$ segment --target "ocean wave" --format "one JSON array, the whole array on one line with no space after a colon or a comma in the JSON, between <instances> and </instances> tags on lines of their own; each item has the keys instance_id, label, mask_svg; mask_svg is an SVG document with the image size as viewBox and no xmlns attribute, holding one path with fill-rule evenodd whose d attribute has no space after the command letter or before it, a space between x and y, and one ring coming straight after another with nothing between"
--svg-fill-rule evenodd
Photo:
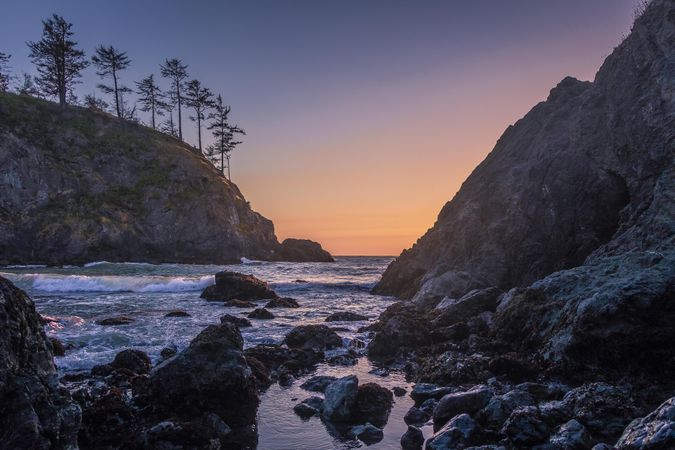
<instances>
[{"instance_id":1,"label":"ocean wave","mask_svg":"<svg viewBox=\"0 0 675 450\"><path fill-rule=\"evenodd\" d=\"M117 262L117 263L106 261L94 261L96 262L91 262L83 265L84 268L89 268L104 265L123 265L144 266L151 266L155 264L144 262Z\"/></svg>"},{"instance_id":2,"label":"ocean wave","mask_svg":"<svg viewBox=\"0 0 675 450\"><path fill-rule=\"evenodd\" d=\"M240 258L241 264L250 265L260 265L264 262L262 261L256 260L252 260L245 257Z\"/></svg>"},{"instance_id":3,"label":"ocean wave","mask_svg":"<svg viewBox=\"0 0 675 450\"><path fill-rule=\"evenodd\" d=\"M70 292L137 292L141 293L162 292L179 292L198 291L203 289L215 281L212 275L197 277L167 277L157 276L149 277L127 276L98 276L76 275L34 274L4 274L11 280L20 285L36 291L61 293Z\"/></svg>"}]
</instances>

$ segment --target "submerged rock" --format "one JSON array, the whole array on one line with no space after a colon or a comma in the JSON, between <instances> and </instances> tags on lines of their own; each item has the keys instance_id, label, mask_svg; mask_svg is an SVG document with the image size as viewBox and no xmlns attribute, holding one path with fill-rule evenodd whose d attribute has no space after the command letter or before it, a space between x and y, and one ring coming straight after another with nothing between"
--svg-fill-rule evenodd
<instances>
[{"instance_id":1,"label":"submerged rock","mask_svg":"<svg viewBox=\"0 0 675 450\"><path fill-rule=\"evenodd\" d=\"M292 298L276 298L269 301L265 306L265 308L297 308L300 306L296 300Z\"/></svg>"},{"instance_id":2,"label":"submerged rock","mask_svg":"<svg viewBox=\"0 0 675 450\"><path fill-rule=\"evenodd\" d=\"M269 288L267 283L251 275L247 275L239 273L223 271L219 272L215 275L215 284L208 287L201 293L201 298L211 301L227 301L235 299L248 300L256 300L277 298L277 294Z\"/></svg>"},{"instance_id":3,"label":"submerged rock","mask_svg":"<svg viewBox=\"0 0 675 450\"><path fill-rule=\"evenodd\" d=\"M306 390L316 392L325 392L326 388L332 383L338 379L332 376L321 375L317 375L312 377L308 379L299 386Z\"/></svg>"},{"instance_id":4,"label":"submerged rock","mask_svg":"<svg viewBox=\"0 0 675 450\"><path fill-rule=\"evenodd\" d=\"M226 301L224 304L225 307L246 308L254 308L257 306L255 303L238 299L234 299L232 300Z\"/></svg>"},{"instance_id":5,"label":"submerged rock","mask_svg":"<svg viewBox=\"0 0 675 450\"><path fill-rule=\"evenodd\" d=\"M367 320L367 317L363 315L347 311L337 312L330 315L325 319L326 322L349 321L362 321Z\"/></svg>"},{"instance_id":6,"label":"submerged rock","mask_svg":"<svg viewBox=\"0 0 675 450\"><path fill-rule=\"evenodd\" d=\"M368 383L358 386L354 416L352 420L360 423L369 422L377 426L382 427L387 423L388 416L393 404L393 395L390 390L375 383Z\"/></svg>"},{"instance_id":7,"label":"submerged rock","mask_svg":"<svg viewBox=\"0 0 675 450\"><path fill-rule=\"evenodd\" d=\"M220 323L231 323L241 328L244 327L251 327L252 325L250 321L245 318L241 317L237 317L229 314L226 314L220 317Z\"/></svg>"},{"instance_id":8,"label":"submerged rock","mask_svg":"<svg viewBox=\"0 0 675 450\"><path fill-rule=\"evenodd\" d=\"M97 320L95 323L99 325L106 326L113 326L130 324L136 320L132 318L127 316L114 316L116 317L104 318L106 319Z\"/></svg>"},{"instance_id":9,"label":"submerged rock","mask_svg":"<svg viewBox=\"0 0 675 450\"><path fill-rule=\"evenodd\" d=\"M173 310L175 311L171 311L165 314L165 317L191 317L191 315L185 311L181 310Z\"/></svg>"},{"instance_id":10,"label":"submerged rock","mask_svg":"<svg viewBox=\"0 0 675 450\"><path fill-rule=\"evenodd\" d=\"M115 369L126 369L136 374L145 374L149 373L152 366L151 361L147 354L142 351L134 349L127 349L118 353L110 365Z\"/></svg>"},{"instance_id":11,"label":"submerged rock","mask_svg":"<svg viewBox=\"0 0 675 450\"><path fill-rule=\"evenodd\" d=\"M321 351L336 348L342 346L342 340L338 334L325 325L302 325L294 328L284 339L284 343L290 348L300 348L311 349Z\"/></svg>"},{"instance_id":12,"label":"submerged rock","mask_svg":"<svg viewBox=\"0 0 675 450\"><path fill-rule=\"evenodd\" d=\"M314 396L303 400L300 404L295 405L293 409L295 413L301 417L305 418L320 415L323 408L324 403L324 399Z\"/></svg>"},{"instance_id":13,"label":"submerged rock","mask_svg":"<svg viewBox=\"0 0 675 450\"><path fill-rule=\"evenodd\" d=\"M369 423L362 425L358 425L351 428L350 433L353 436L357 438L366 444L371 445L378 442L382 440L384 436L382 429L379 428Z\"/></svg>"},{"instance_id":14,"label":"submerged rock","mask_svg":"<svg viewBox=\"0 0 675 450\"><path fill-rule=\"evenodd\" d=\"M274 314L273 314L266 309L264 308L256 308L256 309L249 313L247 317L250 318L254 319L267 320L273 319L275 318Z\"/></svg>"},{"instance_id":15,"label":"submerged rock","mask_svg":"<svg viewBox=\"0 0 675 450\"><path fill-rule=\"evenodd\" d=\"M402 450L421 450L424 443L424 436L422 432L419 428L409 425L408 424L408 429L402 436L400 442Z\"/></svg>"}]
</instances>

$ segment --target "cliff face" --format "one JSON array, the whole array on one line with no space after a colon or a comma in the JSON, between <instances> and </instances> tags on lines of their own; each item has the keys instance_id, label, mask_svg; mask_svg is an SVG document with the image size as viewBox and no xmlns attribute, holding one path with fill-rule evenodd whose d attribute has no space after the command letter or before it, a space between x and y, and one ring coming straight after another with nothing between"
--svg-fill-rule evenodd
<instances>
[{"instance_id":1,"label":"cliff face","mask_svg":"<svg viewBox=\"0 0 675 450\"><path fill-rule=\"evenodd\" d=\"M69 264L100 260L166 262L200 262L221 263L238 261L242 257L268 259L278 246L272 222L252 210L236 186L228 181L203 158L183 143L142 126L119 120L108 115L76 107L61 109L55 104L24 96L0 93L0 264L25 263Z\"/></svg>"},{"instance_id":2,"label":"cliff face","mask_svg":"<svg viewBox=\"0 0 675 450\"><path fill-rule=\"evenodd\" d=\"M444 296L460 296L471 289L492 286L504 289L527 285L553 272L633 251L671 251L675 245L675 3L670 0L654 0L642 17L637 20L629 37L606 59L593 82L583 82L567 77L551 91L547 100L537 105L522 119L505 131L493 150L464 183L457 195L444 206L435 225L410 249L404 252L390 265L375 292L409 298L417 295L417 299Z\"/></svg>"}]
</instances>

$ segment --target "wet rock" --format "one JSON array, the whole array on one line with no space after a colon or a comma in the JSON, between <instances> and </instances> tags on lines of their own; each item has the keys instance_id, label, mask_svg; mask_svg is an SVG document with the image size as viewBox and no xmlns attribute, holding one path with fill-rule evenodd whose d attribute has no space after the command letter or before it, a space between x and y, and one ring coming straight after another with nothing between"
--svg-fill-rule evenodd
<instances>
[{"instance_id":1,"label":"wet rock","mask_svg":"<svg viewBox=\"0 0 675 450\"><path fill-rule=\"evenodd\" d=\"M501 429L501 433L507 436L510 441L517 446L532 446L544 442L549 435L550 429L541 417L538 409L532 405L514 410Z\"/></svg>"},{"instance_id":2,"label":"wet rock","mask_svg":"<svg viewBox=\"0 0 675 450\"><path fill-rule=\"evenodd\" d=\"M414 305L409 305L398 303L387 308L378 321L371 328L375 330L375 334L367 349L369 357L380 359L390 358L399 353L422 347L431 344L427 321L422 318Z\"/></svg>"},{"instance_id":3,"label":"wet rock","mask_svg":"<svg viewBox=\"0 0 675 450\"><path fill-rule=\"evenodd\" d=\"M109 364L99 364L101 365L97 365L93 366L90 372L92 376L107 376L111 374L114 370L114 368Z\"/></svg>"},{"instance_id":4,"label":"wet rock","mask_svg":"<svg viewBox=\"0 0 675 450\"><path fill-rule=\"evenodd\" d=\"M347 311L343 311L341 312L337 312L330 315L324 320L327 322L350 321L363 321L368 319L366 316L359 314Z\"/></svg>"},{"instance_id":5,"label":"wet rock","mask_svg":"<svg viewBox=\"0 0 675 450\"><path fill-rule=\"evenodd\" d=\"M498 395L491 398L487 405L476 414L476 419L483 427L496 430L500 430L504 423L515 409L521 407L534 405L536 402L532 395L523 390L513 390L502 395Z\"/></svg>"},{"instance_id":6,"label":"wet rock","mask_svg":"<svg viewBox=\"0 0 675 450\"><path fill-rule=\"evenodd\" d=\"M261 344L256 346L248 348L245 352L247 357L253 357L262 363L272 372L278 372L279 370L294 371L294 374L298 375L311 370L323 359L323 353L315 351L311 349L291 349L273 344Z\"/></svg>"},{"instance_id":7,"label":"wet rock","mask_svg":"<svg viewBox=\"0 0 675 450\"><path fill-rule=\"evenodd\" d=\"M124 389L106 386L88 401L82 404L83 413L78 442L81 448L121 448L132 433L131 424L134 418L134 412L126 398Z\"/></svg>"},{"instance_id":8,"label":"wet rock","mask_svg":"<svg viewBox=\"0 0 675 450\"><path fill-rule=\"evenodd\" d=\"M196 449L212 449L221 448L220 442L229 441L232 429L215 414L205 414L191 421L165 420L149 427L144 431L140 440L144 447L155 449L175 448Z\"/></svg>"},{"instance_id":9,"label":"wet rock","mask_svg":"<svg viewBox=\"0 0 675 450\"><path fill-rule=\"evenodd\" d=\"M320 415L324 405L324 399L314 396L306 399L294 406L293 411L299 416L305 418Z\"/></svg>"},{"instance_id":10,"label":"wet rock","mask_svg":"<svg viewBox=\"0 0 675 450\"><path fill-rule=\"evenodd\" d=\"M433 412L434 426L436 429L440 427L453 417L463 413L472 414L486 406L492 397L492 392L486 387L479 386L467 391L448 394L441 398Z\"/></svg>"},{"instance_id":11,"label":"wet rock","mask_svg":"<svg viewBox=\"0 0 675 450\"><path fill-rule=\"evenodd\" d=\"M357 364L358 360L359 354L351 349L346 352L346 353L335 355L329 357L325 360L329 365L352 366Z\"/></svg>"},{"instance_id":12,"label":"wet rock","mask_svg":"<svg viewBox=\"0 0 675 450\"><path fill-rule=\"evenodd\" d=\"M432 411L427 411L417 407L413 406L406 413L404 417L405 423L409 425L421 425L426 423L430 419L432 415Z\"/></svg>"},{"instance_id":13,"label":"wet rock","mask_svg":"<svg viewBox=\"0 0 675 450\"><path fill-rule=\"evenodd\" d=\"M264 388L268 387L271 383L271 375L270 371L262 362L255 358L251 356L246 355L246 359L247 363L250 367L257 384L259 388Z\"/></svg>"},{"instance_id":14,"label":"wet rock","mask_svg":"<svg viewBox=\"0 0 675 450\"><path fill-rule=\"evenodd\" d=\"M81 418L81 410L77 403L72 400L69 393L59 385L57 372L54 365L52 349L32 300L21 290L4 278L0 277L0 433L2 440L0 447L11 449L20 449L77 448L77 436Z\"/></svg>"},{"instance_id":15,"label":"wet rock","mask_svg":"<svg viewBox=\"0 0 675 450\"><path fill-rule=\"evenodd\" d=\"M129 324L135 321L133 318L126 316L114 316L116 317L111 317L95 321L96 324L104 326L111 326L124 325Z\"/></svg>"},{"instance_id":16,"label":"wet rock","mask_svg":"<svg viewBox=\"0 0 675 450\"><path fill-rule=\"evenodd\" d=\"M161 350L160 355L163 360L167 359L177 354L177 348L175 347L166 347Z\"/></svg>"},{"instance_id":17,"label":"wet rock","mask_svg":"<svg viewBox=\"0 0 675 450\"><path fill-rule=\"evenodd\" d=\"M336 377L323 375L317 375L319 376L314 376L308 379L299 386L307 391L318 392L325 392L326 388L332 383L338 379Z\"/></svg>"},{"instance_id":18,"label":"wet rock","mask_svg":"<svg viewBox=\"0 0 675 450\"><path fill-rule=\"evenodd\" d=\"M469 292L455 301L449 301L444 305L444 301L439 304L436 309L439 313L437 317L431 321L434 328L449 326L466 320L487 311L493 312L497 305L497 300L502 293L498 288L490 287L490 288L475 290Z\"/></svg>"},{"instance_id":19,"label":"wet rock","mask_svg":"<svg viewBox=\"0 0 675 450\"><path fill-rule=\"evenodd\" d=\"M424 443L424 436L421 430L414 426L408 425L408 429L402 436L400 442L402 450L422 450L422 446Z\"/></svg>"},{"instance_id":20,"label":"wet rock","mask_svg":"<svg viewBox=\"0 0 675 450\"><path fill-rule=\"evenodd\" d=\"M407 391L405 388L397 386L396 386L391 389L396 397L400 397L404 396L407 392Z\"/></svg>"},{"instance_id":21,"label":"wet rock","mask_svg":"<svg viewBox=\"0 0 675 450\"><path fill-rule=\"evenodd\" d=\"M437 450L458 449L468 447L478 428L474 420L467 414L461 414L454 417L439 430L426 442L426 450Z\"/></svg>"},{"instance_id":22,"label":"wet rock","mask_svg":"<svg viewBox=\"0 0 675 450\"><path fill-rule=\"evenodd\" d=\"M150 358L145 352L134 349L127 349L117 353L111 365L115 369L126 369L136 374L145 374L149 373L152 366Z\"/></svg>"},{"instance_id":23,"label":"wet rock","mask_svg":"<svg viewBox=\"0 0 675 450\"><path fill-rule=\"evenodd\" d=\"M61 341L56 338L50 336L49 340L51 344L52 348L53 355L56 356L65 356L65 351L66 351L65 347Z\"/></svg>"},{"instance_id":24,"label":"wet rock","mask_svg":"<svg viewBox=\"0 0 675 450\"><path fill-rule=\"evenodd\" d=\"M300 306L296 300L292 298L276 298L269 301L265 306L265 308L297 308Z\"/></svg>"},{"instance_id":25,"label":"wet rock","mask_svg":"<svg viewBox=\"0 0 675 450\"><path fill-rule=\"evenodd\" d=\"M201 298L211 301L227 301L235 299L248 300L272 299L277 297L276 293L270 289L267 283L251 275L245 275L240 273L223 271L225 272L218 272L215 276L215 284L208 287L201 293Z\"/></svg>"},{"instance_id":26,"label":"wet rock","mask_svg":"<svg viewBox=\"0 0 675 450\"><path fill-rule=\"evenodd\" d=\"M633 420L626 428L616 444L616 448L620 450L643 450L675 448L675 396L663 402L655 411L644 417Z\"/></svg>"},{"instance_id":27,"label":"wet rock","mask_svg":"<svg viewBox=\"0 0 675 450\"><path fill-rule=\"evenodd\" d=\"M164 317L191 317L191 315L185 311L181 310L175 310L167 313L166 313Z\"/></svg>"},{"instance_id":28,"label":"wet rock","mask_svg":"<svg viewBox=\"0 0 675 450\"><path fill-rule=\"evenodd\" d=\"M561 399L571 388L563 384L554 382L544 383L527 382L518 384L515 388L517 390L526 392L539 401L546 400L552 400Z\"/></svg>"},{"instance_id":29,"label":"wet rock","mask_svg":"<svg viewBox=\"0 0 675 450\"><path fill-rule=\"evenodd\" d=\"M386 423L393 404L393 395L390 390L375 383L366 383L358 387L356 399L356 411L354 419L358 423L369 422L382 428Z\"/></svg>"},{"instance_id":30,"label":"wet rock","mask_svg":"<svg viewBox=\"0 0 675 450\"><path fill-rule=\"evenodd\" d=\"M234 316L229 314L226 314L220 317L220 323L232 323L240 328L247 327L251 327L252 325L250 321L245 318L241 317Z\"/></svg>"},{"instance_id":31,"label":"wet rock","mask_svg":"<svg viewBox=\"0 0 675 450\"><path fill-rule=\"evenodd\" d=\"M257 306L255 303L238 299L234 299L232 300L226 301L224 304L225 307L245 308L254 308Z\"/></svg>"},{"instance_id":32,"label":"wet rock","mask_svg":"<svg viewBox=\"0 0 675 450\"><path fill-rule=\"evenodd\" d=\"M446 395L456 391L458 389L450 386L444 387L439 387L438 385L429 383L419 383L414 386L410 395L416 404L420 404L429 399L439 399Z\"/></svg>"},{"instance_id":33,"label":"wet rock","mask_svg":"<svg viewBox=\"0 0 675 450\"><path fill-rule=\"evenodd\" d=\"M281 244L274 259L279 261L302 262L335 262L330 253L323 249L319 243L305 239L301 239L287 238Z\"/></svg>"},{"instance_id":34,"label":"wet rock","mask_svg":"<svg viewBox=\"0 0 675 450\"><path fill-rule=\"evenodd\" d=\"M311 349L321 351L336 348L342 346L342 340L338 334L325 325L302 325L294 328L285 338L284 343L290 348L300 348Z\"/></svg>"},{"instance_id":35,"label":"wet rock","mask_svg":"<svg viewBox=\"0 0 675 450\"><path fill-rule=\"evenodd\" d=\"M550 437L549 441L553 448L563 450L581 450L588 449L592 444L592 438L584 426L576 420L572 419L564 424Z\"/></svg>"},{"instance_id":36,"label":"wet rock","mask_svg":"<svg viewBox=\"0 0 675 450\"><path fill-rule=\"evenodd\" d=\"M271 312L264 308L256 308L256 309L249 313L247 317L249 318L263 320L268 320L273 319L276 317Z\"/></svg>"},{"instance_id":37,"label":"wet rock","mask_svg":"<svg viewBox=\"0 0 675 450\"><path fill-rule=\"evenodd\" d=\"M380 442L384 437L382 429L379 428L369 423L362 425L358 425L351 428L350 434L363 442L367 445L371 445L375 443Z\"/></svg>"},{"instance_id":38,"label":"wet rock","mask_svg":"<svg viewBox=\"0 0 675 450\"><path fill-rule=\"evenodd\" d=\"M490 360L488 368L494 375L503 375L510 381L517 383L535 376L536 372L534 368L517 353L509 353L500 355Z\"/></svg>"},{"instance_id":39,"label":"wet rock","mask_svg":"<svg viewBox=\"0 0 675 450\"><path fill-rule=\"evenodd\" d=\"M431 330L431 337L437 342L444 342L450 340L461 340L466 338L469 336L470 330L466 323L460 322L449 326L437 328Z\"/></svg>"},{"instance_id":40,"label":"wet rock","mask_svg":"<svg viewBox=\"0 0 675 450\"><path fill-rule=\"evenodd\" d=\"M358 377L351 375L339 379L328 386L325 392L325 398L322 416L328 420L338 422L347 422L351 420L354 415L358 390Z\"/></svg>"}]
</instances>

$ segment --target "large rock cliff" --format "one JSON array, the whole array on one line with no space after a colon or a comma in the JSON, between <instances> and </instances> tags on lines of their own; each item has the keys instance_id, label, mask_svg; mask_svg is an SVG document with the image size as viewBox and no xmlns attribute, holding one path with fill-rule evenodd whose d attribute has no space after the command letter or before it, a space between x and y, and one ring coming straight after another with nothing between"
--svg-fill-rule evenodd
<instances>
[{"instance_id":1,"label":"large rock cliff","mask_svg":"<svg viewBox=\"0 0 675 450\"><path fill-rule=\"evenodd\" d=\"M675 238L675 215L673 201L675 186L675 7L672 1L656 0L636 22L631 33L605 61L593 82L584 82L568 77L552 90L547 100L535 106L527 115L505 131L488 157L475 169L454 198L443 207L434 226L410 249L403 252L388 269L376 289L380 293L403 297L443 295L459 296L473 288L497 286L503 289L527 285L553 272L577 266L588 260L634 251L672 249Z\"/></svg>"},{"instance_id":2,"label":"large rock cliff","mask_svg":"<svg viewBox=\"0 0 675 450\"><path fill-rule=\"evenodd\" d=\"M225 178L190 146L146 127L87 109L76 107L61 108L55 104L29 97L0 92L0 264L22 263L75 264L99 260L201 263L221 263L238 262L241 257L256 259L284 259L281 245L277 242L272 222L252 210L237 187ZM311 255L299 255L307 260L312 260Z\"/></svg>"}]
</instances>

